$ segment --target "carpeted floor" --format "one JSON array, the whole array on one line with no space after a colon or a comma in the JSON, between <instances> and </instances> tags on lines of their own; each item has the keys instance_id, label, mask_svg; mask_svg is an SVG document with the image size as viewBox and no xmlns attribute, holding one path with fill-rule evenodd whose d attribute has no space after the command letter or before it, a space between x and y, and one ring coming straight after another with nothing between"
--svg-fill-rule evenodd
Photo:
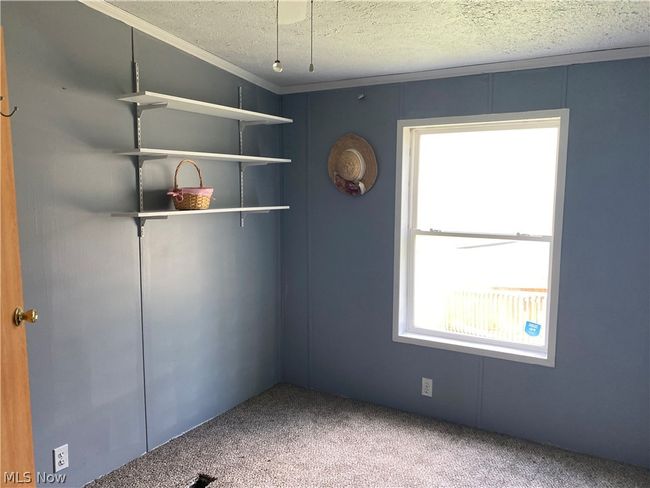
<instances>
[{"instance_id":1,"label":"carpeted floor","mask_svg":"<svg viewBox=\"0 0 650 488\"><path fill-rule=\"evenodd\" d=\"M650 487L650 471L640 468L569 452L373 405L284 385L278 385L260 395L88 485L93 488L118 487L141 488L161 487L184 488L191 484L200 472L216 479L208 487L344 487L511 488Z\"/></svg>"}]
</instances>

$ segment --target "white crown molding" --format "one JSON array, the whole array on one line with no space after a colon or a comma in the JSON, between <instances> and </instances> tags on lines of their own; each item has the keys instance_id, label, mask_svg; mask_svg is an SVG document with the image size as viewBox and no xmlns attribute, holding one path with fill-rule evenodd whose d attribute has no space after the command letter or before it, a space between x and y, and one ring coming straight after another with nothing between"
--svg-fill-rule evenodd
<instances>
[{"instance_id":1,"label":"white crown molding","mask_svg":"<svg viewBox=\"0 0 650 488\"><path fill-rule=\"evenodd\" d=\"M456 77L510 71L515 71L560 66L617 60L650 57L650 46L635 47L586 52L510 61L438 69L425 71L367 77L336 81L295 85L280 87L279 94L301 93L328 90L376 85Z\"/></svg>"},{"instance_id":2,"label":"white crown molding","mask_svg":"<svg viewBox=\"0 0 650 488\"><path fill-rule=\"evenodd\" d=\"M499 62L404 73L365 77L336 81L280 86L266 80L224 59L217 56L103 0L78 0L80 3L111 17L214 66L279 95L386 84L474 75L509 71L513 71L598 62L646 57L650 57L650 46L644 46L577 53L520 60Z\"/></svg>"},{"instance_id":3,"label":"white crown molding","mask_svg":"<svg viewBox=\"0 0 650 488\"><path fill-rule=\"evenodd\" d=\"M221 69L243 79L277 94L280 94L280 87L238 66L172 34L154 25L103 0L77 0L81 3L91 8L128 25L150 36L155 38Z\"/></svg>"}]
</instances>

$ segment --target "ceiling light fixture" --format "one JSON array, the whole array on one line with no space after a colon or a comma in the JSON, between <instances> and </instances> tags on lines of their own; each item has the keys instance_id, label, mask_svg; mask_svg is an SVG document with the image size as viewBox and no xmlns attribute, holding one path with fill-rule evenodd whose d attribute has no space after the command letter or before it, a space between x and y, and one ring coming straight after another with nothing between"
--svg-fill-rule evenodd
<instances>
[{"instance_id":1,"label":"ceiling light fixture","mask_svg":"<svg viewBox=\"0 0 650 488\"><path fill-rule=\"evenodd\" d=\"M273 71L280 73L283 71L283 66L279 59L279 0L276 0L276 59L272 66Z\"/></svg>"},{"instance_id":2,"label":"ceiling light fixture","mask_svg":"<svg viewBox=\"0 0 650 488\"><path fill-rule=\"evenodd\" d=\"M314 70L313 57L313 41L314 37L313 20L313 6L314 0L311 0L310 5L310 34L311 38L310 43L310 59L309 72L313 72Z\"/></svg>"}]
</instances>

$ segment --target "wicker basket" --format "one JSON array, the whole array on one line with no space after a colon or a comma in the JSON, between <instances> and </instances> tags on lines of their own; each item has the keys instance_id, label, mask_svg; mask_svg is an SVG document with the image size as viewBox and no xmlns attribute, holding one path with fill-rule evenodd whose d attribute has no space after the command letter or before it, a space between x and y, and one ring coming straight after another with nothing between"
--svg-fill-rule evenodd
<instances>
[{"instance_id":1,"label":"wicker basket","mask_svg":"<svg viewBox=\"0 0 650 488\"><path fill-rule=\"evenodd\" d=\"M176 168L174 176L174 188L167 193L173 198L174 205L177 210L203 210L209 208L213 192L213 188L203 186L203 181L201 171L194 161L186 159L181 161ZM184 163L188 163L194 166L198 173L200 182L200 187L188 187L178 188L177 178L179 170Z\"/></svg>"}]
</instances>

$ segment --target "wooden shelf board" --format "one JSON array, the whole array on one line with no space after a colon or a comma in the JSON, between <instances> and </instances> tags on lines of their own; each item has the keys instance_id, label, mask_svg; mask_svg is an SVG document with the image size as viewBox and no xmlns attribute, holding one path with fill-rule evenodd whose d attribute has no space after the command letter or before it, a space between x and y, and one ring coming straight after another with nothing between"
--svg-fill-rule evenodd
<instances>
[{"instance_id":1,"label":"wooden shelf board","mask_svg":"<svg viewBox=\"0 0 650 488\"><path fill-rule=\"evenodd\" d=\"M172 157L222 161L227 162L241 162L250 165L281 164L284 163L291 163L291 159L277 158L258 156L239 155L218 153L213 153L190 151L144 148L122 151L115 151L115 154L127 156L135 156L153 159Z\"/></svg>"},{"instance_id":2,"label":"wooden shelf board","mask_svg":"<svg viewBox=\"0 0 650 488\"><path fill-rule=\"evenodd\" d=\"M123 101L140 104L142 106L148 106L166 104L166 108L176 110L201 114L242 121L249 125L263 124L267 125L293 123L292 119L221 105L189 99L148 91L142 91L142 92L127 94L117 98Z\"/></svg>"},{"instance_id":3,"label":"wooden shelf board","mask_svg":"<svg viewBox=\"0 0 650 488\"><path fill-rule=\"evenodd\" d=\"M259 207L244 207L222 208L212 208L204 210L184 210L155 211L133 212L118 212L110 214L113 217L151 218L163 218L181 216L204 214L223 213L265 213L271 211L284 210L288 210L290 206L261 206Z\"/></svg>"}]
</instances>

